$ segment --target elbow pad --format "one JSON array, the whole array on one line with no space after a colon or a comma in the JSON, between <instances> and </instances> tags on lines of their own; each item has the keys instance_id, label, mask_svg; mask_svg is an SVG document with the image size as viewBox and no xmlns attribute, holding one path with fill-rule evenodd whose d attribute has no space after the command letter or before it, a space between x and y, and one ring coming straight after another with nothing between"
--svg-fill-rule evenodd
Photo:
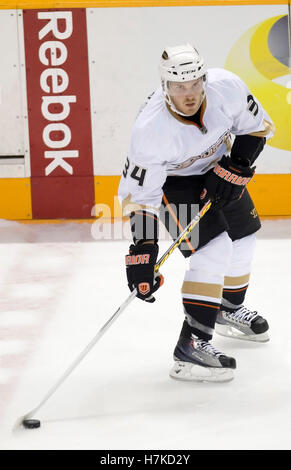
<instances>
[{"instance_id":1,"label":"elbow pad","mask_svg":"<svg viewBox=\"0 0 291 470\"><path fill-rule=\"evenodd\" d=\"M239 135L236 136L232 147L230 156L232 161L243 166L251 166L257 158L262 151L264 147L266 141L266 137L260 137L249 135Z\"/></svg>"}]
</instances>

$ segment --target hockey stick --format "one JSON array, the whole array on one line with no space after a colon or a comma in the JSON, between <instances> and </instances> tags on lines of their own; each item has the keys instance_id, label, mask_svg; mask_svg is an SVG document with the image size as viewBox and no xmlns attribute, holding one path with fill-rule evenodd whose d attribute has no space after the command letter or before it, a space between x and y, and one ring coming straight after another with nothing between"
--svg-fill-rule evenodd
<instances>
[{"instance_id":1,"label":"hockey stick","mask_svg":"<svg viewBox=\"0 0 291 470\"><path fill-rule=\"evenodd\" d=\"M20 418L18 418L13 428L14 431L21 425L25 425L25 422L30 420L37 412L48 400L72 372L99 340L135 297L137 292L135 288L128 297L116 311L108 320L90 342L78 356L54 385L47 393L39 404L33 409ZM165 262L172 253L182 242L198 223L200 220L211 207L211 202L209 199L205 204L200 211L192 220L157 262L154 269L157 273L164 262ZM27 427L39 427L39 423L38 426L24 426Z\"/></svg>"}]
</instances>

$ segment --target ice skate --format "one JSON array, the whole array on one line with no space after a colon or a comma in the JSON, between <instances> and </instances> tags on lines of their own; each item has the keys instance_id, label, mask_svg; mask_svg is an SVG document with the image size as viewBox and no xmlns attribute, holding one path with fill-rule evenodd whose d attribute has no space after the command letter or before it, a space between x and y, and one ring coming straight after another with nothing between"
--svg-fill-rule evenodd
<instances>
[{"instance_id":1,"label":"ice skate","mask_svg":"<svg viewBox=\"0 0 291 470\"><path fill-rule=\"evenodd\" d=\"M174 359L175 363L170 372L170 376L175 379L187 381L210 382L226 382L232 380L234 376L233 371L236 367L236 362L234 358L227 356L216 349L208 342L197 338L192 335L192 339L188 339L180 337L174 352Z\"/></svg>"},{"instance_id":2,"label":"ice skate","mask_svg":"<svg viewBox=\"0 0 291 470\"><path fill-rule=\"evenodd\" d=\"M220 335L243 340L258 342L265 342L269 341L269 336L267 332L269 328L267 321L255 311L251 311L243 306L235 310L222 305L221 309L218 314L216 320L215 331Z\"/></svg>"}]
</instances>

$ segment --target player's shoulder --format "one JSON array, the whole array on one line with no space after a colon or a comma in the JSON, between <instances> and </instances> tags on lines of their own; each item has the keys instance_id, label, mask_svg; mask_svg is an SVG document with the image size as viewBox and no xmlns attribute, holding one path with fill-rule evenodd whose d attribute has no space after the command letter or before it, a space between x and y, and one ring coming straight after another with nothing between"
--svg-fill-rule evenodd
<instances>
[{"instance_id":1,"label":"player's shoulder","mask_svg":"<svg viewBox=\"0 0 291 470\"><path fill-rule=\"evenodd\" d=\"M148 96L145 102L142 106L136 119L134 126L137 129L142 129L146 128L155 127L159 123L163 121L163 117L165 112L165 99L161 87L160 87Z\"/></svg>"},{"instance_id":2,"label":"player's shoulder","mask_svg":"<svg viewBox=\"0 0 291 470\"><path fill-rule=\"evenodd\" d=\"M209 68L208 71L207 82L209 89L224 94L225 98L236 99L234 98L240 99L243 93L247 92L247 86L239 76L232 72L228 70L221 68Z\"/></svg>"},{"instance_id":3,"label":"player's shoulder","mask_svg":"<svg viewBox=\"0 0 291 470\"><path fill-rule=\"evenodd\" d=\"M161 88L159 88L151 95L150 95L145 103L142 107L136 119L132 129L132 138L141 140L139 141L147 140L147 143L151 141L153 145L158 141L160 142L160 138L163 134L167 125L167 112L165 104L165 99L163 94Z\"/></svg>"}]
</instances>

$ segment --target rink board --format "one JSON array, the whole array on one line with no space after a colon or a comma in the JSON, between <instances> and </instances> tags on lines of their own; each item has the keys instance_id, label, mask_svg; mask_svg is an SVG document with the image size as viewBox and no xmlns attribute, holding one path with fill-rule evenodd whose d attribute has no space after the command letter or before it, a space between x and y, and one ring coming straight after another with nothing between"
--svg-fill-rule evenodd
<instances>
[{"instance_id":1,"label":"rink board","mask_svg":"<svg viewBox=\"0 0 291 470\"><path fill-rule=\"evenodd\" d=\"M277 131L256 163L256 176L248 187L261 215L291 215L290 179L291 175L291 107L291 75L285 57L278 59L276 39L287 38L288 6L287 1L182 1L111 1L75 3L65 2L0 2L0 55L3 59L3 74L1 78L0 149L0 218L11 219L89 218L95 216L101 206L109 217L120 217L120 206L116 199L119 179L125 162L132 126L140 106L148 94L159 86L158 66L161 51L165 45L188 41L194 43L202 52L209 67L225 67L240 75L274 120ZM18 190L7 191L7 181ZM11 156L18 159L15 165ZM277 35L272 43L274 30Z\"/></svg>"}]
</instances>

